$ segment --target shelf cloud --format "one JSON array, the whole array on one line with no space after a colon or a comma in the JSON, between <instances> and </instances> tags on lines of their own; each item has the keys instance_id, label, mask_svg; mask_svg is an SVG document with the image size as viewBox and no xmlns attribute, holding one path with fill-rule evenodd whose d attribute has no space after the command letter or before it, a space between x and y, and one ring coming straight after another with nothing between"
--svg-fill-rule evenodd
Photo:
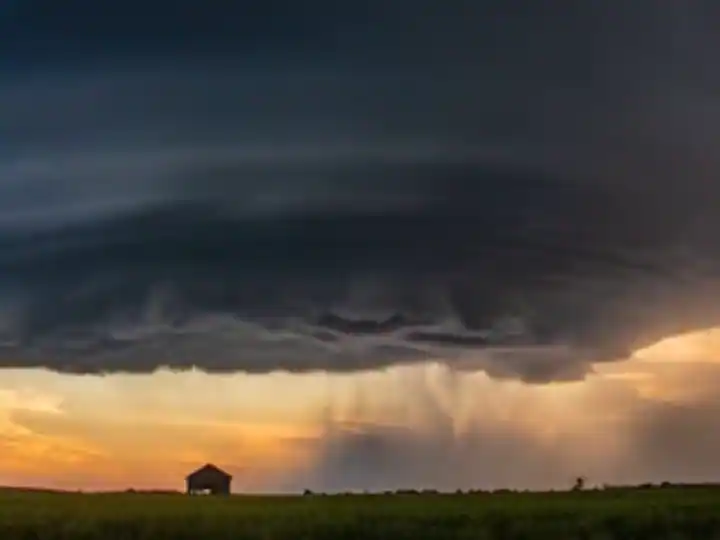
<instances>
[{"instance_id":1,"label":"shelf cloud","mask_svg":"<svg viewBox=\"0 0 720 540\"><path fill-rule=\"evenodd\" d=\"M536 3L519 1L500 8L481 3L416 2L405 10L370 2L339 9L332 2L250 5L124 2L111 9L80 0L59 4L37 1L7 4L0 19L2 72L0 86L0 366L39 366L70 372L151 371L161 366L226 371L352 371L434 359L499 377L538 382L582 378L595 362L621 360L634 350L671 334L717 325L719 199L717 141L720 110L712 61L717 39L706 23L717 8L709 2L584 6L558 1L550 19Z\"/></svg>"}]
</instances>

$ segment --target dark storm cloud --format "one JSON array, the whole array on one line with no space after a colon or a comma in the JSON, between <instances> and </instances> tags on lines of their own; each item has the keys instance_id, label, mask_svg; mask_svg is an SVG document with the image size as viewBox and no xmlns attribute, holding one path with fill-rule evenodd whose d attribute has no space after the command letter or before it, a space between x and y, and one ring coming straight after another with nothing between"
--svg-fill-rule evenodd
<instances>
[{"instance_id":1,"label":"dark storm cloud","mask_svg":"<svg viewBox=\"0 0 720 540\"><path fill-rule=\"evenodd\" d=\"M718 135L717 79L712 75L712 5L702 2L588 6L556 1L552 10L535 2L481 3L414 3L412 9L372 2L340 9L334 2L251 6L235 3L152 5L133 2L103 6L80 0L56 5L41 1L17 3L2 18L4 70L0 83L0 235L0 338L3 365L44 365L70 371L149 370L161 365L227 370L355 370L440 357L493 374L537 382L583 376L593 361L623 359L633 348L677 331L716 324L720 317L713 298L718 284L716 154L708 151Z\"/></svg>"},{"instance_id":2,"label":"dark storm cloud","mask_svg":"<svg viewBox=\"0 0 720 540\"><path fill-rule=\"evenodd\" d=\"M575 64L576 72L592 73L604 52L603 43L616 38L599 33L605 25L623 33L621 39L634 40L635 24L681 15L686 8L660 6L653 10L640 3L629 6L612 5L582 6L562 0L540 5L529 0L515 0L503 3L485 2L419 0L413 3L372 0L341 5L329 0L315 0L299 4L285 0L240 3L222 0L199 3L192 0L179 0L175 2L143 2L132 0L101 5L87 0L71 0L60 5L49 0L28 0L10 3L4 10L2 21L3 50L12 54L7 60L17 65L96 61L114 57L135 58L204 55L238 57L274 56L285 62L310 55L336 60L347 59L376 62L383 58L417 65L431 60L446 63L455 59L497 61L512 59L519 68L527 68L548 53ZM553 65L536 66L546 72ZM568 41L576 45L572 50L565 47ZM511 50L507 46L510 42L519 45Z\"/></svg>"}]
</instances>

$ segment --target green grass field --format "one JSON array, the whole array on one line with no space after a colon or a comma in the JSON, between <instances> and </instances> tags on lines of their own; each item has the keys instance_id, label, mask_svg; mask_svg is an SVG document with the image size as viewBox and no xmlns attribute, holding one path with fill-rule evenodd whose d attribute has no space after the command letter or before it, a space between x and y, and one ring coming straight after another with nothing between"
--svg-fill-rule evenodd
<instances>
[{"instance_id":1,"label":"green grass field","mask_svg":"<svg viewBox=\"0 0 720 540\"><path fill-rule=\"evenodd\" d=\"M138 494L70 494L9 491L0 492L0 539L67 540L257 539L330 540L389 539L546 539L631 540L690 539L707 540L720 539L720 488L657 488L555 493L519 493L452 495L378 495L279 497L234 496L223 498Z\"/></svg>"}]
</instances>

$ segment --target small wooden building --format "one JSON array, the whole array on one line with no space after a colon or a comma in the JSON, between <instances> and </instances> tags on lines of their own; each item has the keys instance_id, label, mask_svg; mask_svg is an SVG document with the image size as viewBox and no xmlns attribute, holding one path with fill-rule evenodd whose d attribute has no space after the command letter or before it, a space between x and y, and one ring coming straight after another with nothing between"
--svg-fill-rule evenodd
<instances>
[{"instance_id":1,"label":"small wooden building","mask_svg":"<svg viewBox=\"0 0 720 540\"><path fill-rule=\"evenodd\" d=\"M232 476L214 465L207 464L186 477L187 493L191 495L203 493L209 493L213 495L229 495L231 491L231 486Z\"/></svg>"}]
</instances>

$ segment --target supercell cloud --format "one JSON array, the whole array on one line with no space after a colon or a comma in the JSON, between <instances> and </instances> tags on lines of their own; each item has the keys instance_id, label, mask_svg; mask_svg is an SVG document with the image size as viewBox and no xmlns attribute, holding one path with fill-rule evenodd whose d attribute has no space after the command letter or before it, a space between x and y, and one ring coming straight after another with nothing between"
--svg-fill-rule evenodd
<instances>
[{"instance_id":1,"label":"supercell cloud","mask_svg":"<svg viewBox=\"0 0 720 540\"><path fill-rule=\"evenodd\" d=\"M557 0L550 8L535 2L439 2L338 4L334 2L196 3L98 2L29 0L4 5L0 18L0 366L41 366L72 372L149 371L161 366L227 371L319 370L350 371L439 358L461 369L483 369L491 376L536 382L581 378L594 362L621 360L632 350L678 332L717 325L720 316L715 297L720 286L718 154L714 149L720 130L719 78L714 67L716 7L710 2L606 2L595 7Z\"/></svg>"}]
</instances>

